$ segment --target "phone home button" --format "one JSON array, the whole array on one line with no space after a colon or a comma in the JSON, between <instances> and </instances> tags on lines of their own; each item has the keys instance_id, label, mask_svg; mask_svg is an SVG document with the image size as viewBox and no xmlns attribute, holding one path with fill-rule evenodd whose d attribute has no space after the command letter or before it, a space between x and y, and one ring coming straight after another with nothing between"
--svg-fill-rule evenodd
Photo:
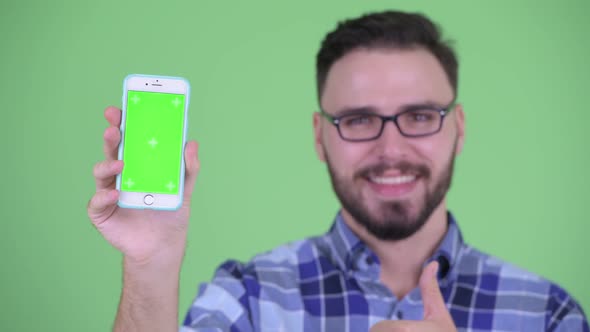
<instances>
[{"instance_id":1,"label":"phone home button","mask_svg":"<svg viewBox=\"0 0 590 332\"><path fill-rule=\"evenodd\" d=\"M152 205L154 202L154 198L153 196L148 194L144 198L144 203L147 205Z\"/></svg>"}]
</instances>

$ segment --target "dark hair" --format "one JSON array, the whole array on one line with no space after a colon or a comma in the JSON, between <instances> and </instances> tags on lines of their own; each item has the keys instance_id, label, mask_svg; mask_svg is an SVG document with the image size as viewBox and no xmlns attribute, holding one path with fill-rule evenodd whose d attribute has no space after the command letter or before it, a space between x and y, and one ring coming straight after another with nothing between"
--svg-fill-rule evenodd
<instances>
[{"instance_id":1,"label":"dark hair","mask_svg":"<svg viewBox=\"0 0 590 332\"><path fill-rule=\"evenodd\" d=\"M386 11L375 13L369 13L357 18L350 19L339 22L335 30L327 34L316 57L316 73L318 100L321 97L329 70L334 63L349 52L361 48L371 49L376 48L404 49L423 48L432 53L441 64L456 95L458 80L458 61L450 41L443 41L440 30L435 23L422 14L396 11Z\"/></svg>"}]
</instances>

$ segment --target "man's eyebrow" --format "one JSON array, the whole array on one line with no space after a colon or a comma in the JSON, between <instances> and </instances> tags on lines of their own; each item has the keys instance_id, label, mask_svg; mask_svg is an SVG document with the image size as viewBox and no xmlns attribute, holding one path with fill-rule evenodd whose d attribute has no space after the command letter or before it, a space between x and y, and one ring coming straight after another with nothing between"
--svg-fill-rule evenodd
<instances>
[{"instance_id":1,"label":"man's eyebrow","mask_svg":"<svg viewBox=\"0 0 590 332\"><path fill-rule=\"evenodd\" d=\"M424 101L426 102L414 103L404 105L398 109L398 112L401 112L410 110L431 109L443 109L447 107L453 103L451 102L450 104L446 104L430 101Z\"/></svg>"},{"instance_id":2,"label":"man's eyebrow","mask_svg":"<svg viewBox=\"0 0 590 332\"><path fill-rule=\"evenodd\" d=\"M377 114L377 108L376 108L372 106L361 106L357 107L348 107L342 108L336 111L334 115L334 116L338 116L338 117L347 115L366 114Z\"/></svg>"},{"instance_id":3,"label":"man's eyebrow","mask_svg":"<svg viewBox=\"0 0 590 332\"><path fill-rule=\"evenodd\" d=\"M431 109L442 109L448 106L448 104L439 103L427 100L422 102L414 103L410 103L403 105L396 110L392 110L392 114L396 114L402 112L410 110ZM356 107L345 107L338 110L333 115L338 117L347 115L366 114L378 114L378 108L373 106L360 106Z\"/></svg>"}]
</instances>

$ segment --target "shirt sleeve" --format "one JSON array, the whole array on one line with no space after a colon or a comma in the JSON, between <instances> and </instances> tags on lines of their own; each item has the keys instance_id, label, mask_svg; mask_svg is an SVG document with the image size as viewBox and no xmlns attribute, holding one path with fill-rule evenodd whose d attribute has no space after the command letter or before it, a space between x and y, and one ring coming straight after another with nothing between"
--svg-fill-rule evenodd
<instances>
[{"instance_id":1,"label":"shirt sleeve","mask_svg":"<svg viewBox=\"0 0 590 332\"><path fill-rule=\"evenodd\" d=\"M548 327L547 331L564 332L590 332L588 321L581 307L573 298L565 294L565 298L558 296L554 296L549 307L549 308L553 310L549 310L548 323Z\"/></svg>"},{"instance_id":2,"label":"shirt sleeve","mask_svg":"<svg viewBox=\"0 0 590 332\"><path fill-rule=\"evenodd\" d=\"M201 285L197 296L191 305L186 315L182 326L179 332L205 332L214 331L251 332L253 329L249 307L249 299L250 295L244 281L245 267L242 263L235 261L227 261L218 268L211 282L207 283Z\"/></svg>"}]
</instances>

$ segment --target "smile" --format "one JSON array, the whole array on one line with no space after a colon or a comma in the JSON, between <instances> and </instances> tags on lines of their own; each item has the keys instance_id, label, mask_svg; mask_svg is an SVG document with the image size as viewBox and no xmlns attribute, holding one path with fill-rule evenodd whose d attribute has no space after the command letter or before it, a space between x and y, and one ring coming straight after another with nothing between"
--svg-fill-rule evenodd
<instances>
[{"instance_id":1,"label":"smile","mask_svg":"<svg viewBox=\"0 0 590 332\"><path fill-rule=\"evenodd\" d=\"M377 184L394 185L398 185L412 182L416 180L416 176L414 175L404 175L400 176L391 176L387 177L381 176L374 176L369 178L370 181Z\"/></svg>"},{"instance_id":2,"label":"smile","mask_svg":"<svg viewBox=\"0 0 590 332\"><path fill-rule=\"evenodd\" d=\"M382 198L387 200L394 199L399 199L411 193L418 183L420 176L416 174L385 174L368 176L366 179L372 191Z\"/></svg>"}]
</instances>

